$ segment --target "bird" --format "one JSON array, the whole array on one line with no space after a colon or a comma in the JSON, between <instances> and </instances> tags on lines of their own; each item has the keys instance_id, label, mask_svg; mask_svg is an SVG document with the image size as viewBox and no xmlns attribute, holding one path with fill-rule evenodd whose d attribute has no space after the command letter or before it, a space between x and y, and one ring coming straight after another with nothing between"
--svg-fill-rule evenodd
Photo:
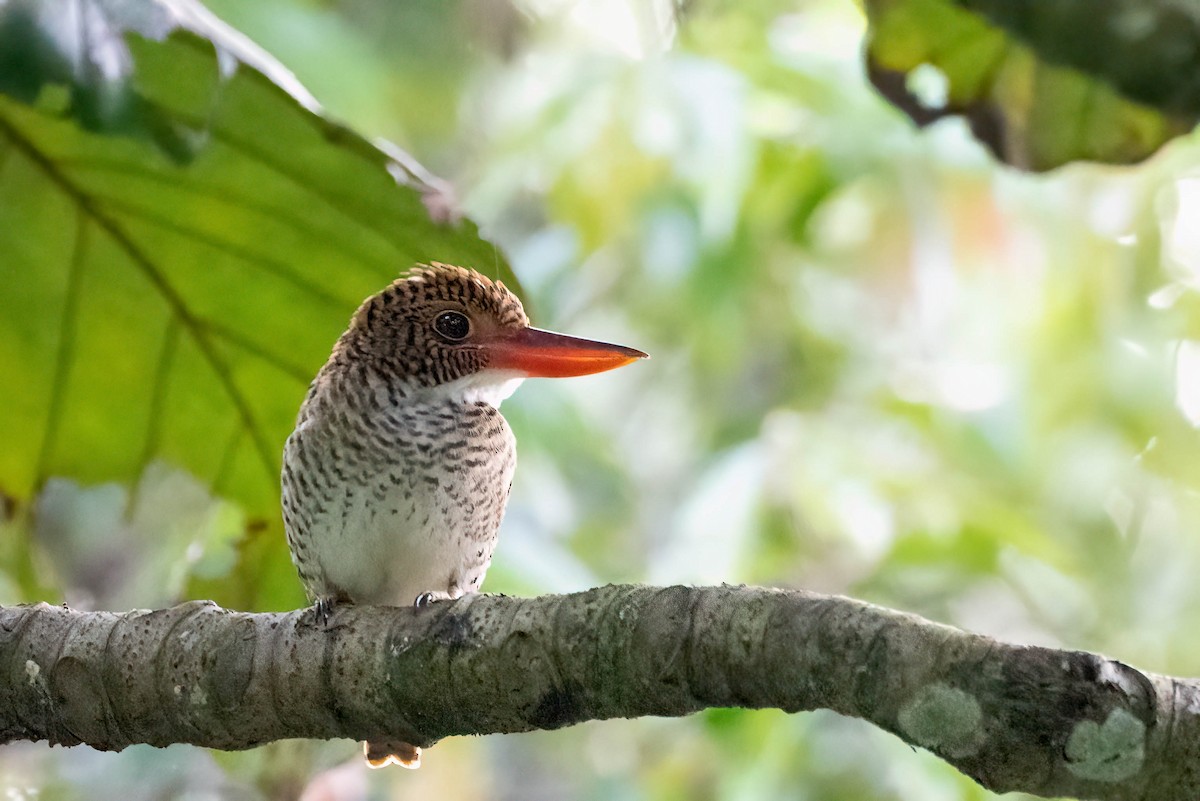
<instances>
[{"instance_id":1,"label":"bird","mask_svg":"<svg viewBox=\"0 0 1200 801\"><path fill-rule=\"evenodd\" d=\"M532 328L519 298L504 285L468 268L434 262L417 266L362 302L308 389L282 453L282 511L290 554L319 622L327 626L338 604L421 605L478 592L490 564L509 495L516 461L515 438L498 407L525 378L580 376L616 368L648 356L632 348ZM421 749L400 739L364 742L364 755L369 766L420 766Z\"/></svg>"}]
</instances>

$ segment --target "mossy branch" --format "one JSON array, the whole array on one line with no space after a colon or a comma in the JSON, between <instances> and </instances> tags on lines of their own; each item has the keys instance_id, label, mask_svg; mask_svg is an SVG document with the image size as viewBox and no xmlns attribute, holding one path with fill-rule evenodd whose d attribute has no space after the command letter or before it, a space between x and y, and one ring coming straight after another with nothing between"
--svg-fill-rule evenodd
<instances>
[{"instance_id":1,"label":"mossy branch","mask_svg":"<svg viewBox=\"0 0 1200 801\"><path fill-rule=\"evenodd\" d=\"M823 707L864 719L936 754L992 790L1099 799L1191 799L1200 794L1200 689L1197 682L1148 674L1092 653L1010 645L851 599L761 588L609 586L571 595L530 598L472 596L419 609L341 606L327 628L318 626L310 609L281 614L241 614L201 601L157 611L81 612L46 605L0 608L0 741L27 739L116 750L135 743L187 743L221 749L245 749L283 738L401 738L427 746L446 736L553 729L589 720L649 715L681 716L709 707L778 708L793 712Z\"/></svg>"}]
</instances>

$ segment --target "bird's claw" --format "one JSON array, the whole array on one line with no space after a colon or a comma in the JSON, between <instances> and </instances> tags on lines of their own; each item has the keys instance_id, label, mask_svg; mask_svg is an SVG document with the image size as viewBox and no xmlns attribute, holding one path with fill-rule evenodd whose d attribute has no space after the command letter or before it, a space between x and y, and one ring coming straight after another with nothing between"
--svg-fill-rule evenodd
<instances>
[{"instance_id":1,"label":"bird's claw","mask_svg":"<svg viewBox=\"0 0 1200 801\"><path fill-rule=\"evenodd\" d=\"M335 607L335 600L331 597L319 597L314 604L314 614L316 621L324 627L327 628Z\"/></svg>"},{"instance_id":2,"label":"bird's claw","mask_svg":"<svg viewBox=\"0 0 1200 801\"><path fill-rule=\"evenodd\" d=\"M433 603L436 597L433 592L424 592L416 597L414 601L414 607L418 609L425 607Z\"/></svg>"}]
</instances>

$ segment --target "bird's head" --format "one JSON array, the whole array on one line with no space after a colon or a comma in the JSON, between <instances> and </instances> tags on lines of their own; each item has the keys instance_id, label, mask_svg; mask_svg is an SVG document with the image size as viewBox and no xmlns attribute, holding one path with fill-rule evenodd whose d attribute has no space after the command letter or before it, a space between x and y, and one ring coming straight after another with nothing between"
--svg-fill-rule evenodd
<instances>
[{"instance_id":1,"label":"bird's head","mask_svg":"<svg viewBox=\"0 0 1200 801\"><path fill-rule=\"evenodd\" d=\"M632 348L567 336L530 327L520 300L499 281L493 281L471 269L436 263L420 266L362 303L338 346L343 356L364 361L411 393L425 391L499 404L525 377L564 377L586 375L619 367L647 355Z\"/></svg>"}]
</instances>

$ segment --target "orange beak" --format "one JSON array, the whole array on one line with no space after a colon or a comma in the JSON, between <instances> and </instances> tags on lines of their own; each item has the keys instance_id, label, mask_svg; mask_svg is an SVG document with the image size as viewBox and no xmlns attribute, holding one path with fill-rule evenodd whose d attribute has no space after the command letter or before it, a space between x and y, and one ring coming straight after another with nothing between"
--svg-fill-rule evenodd
<instances>
[{"instance_id":1,"label":"orange beak","mask_svg":"<svg viewBox=\"0 0 1200 801\"><path fill-rule=\"evenodd\" d=\"M528 327L513 334L492 339L485 347L489 357L488 367L492 368L519 371L530 377L569 377L586 375L610 370L649 356L641 351L623 346L578 338Z\"/></svg>"}]
</instances>

